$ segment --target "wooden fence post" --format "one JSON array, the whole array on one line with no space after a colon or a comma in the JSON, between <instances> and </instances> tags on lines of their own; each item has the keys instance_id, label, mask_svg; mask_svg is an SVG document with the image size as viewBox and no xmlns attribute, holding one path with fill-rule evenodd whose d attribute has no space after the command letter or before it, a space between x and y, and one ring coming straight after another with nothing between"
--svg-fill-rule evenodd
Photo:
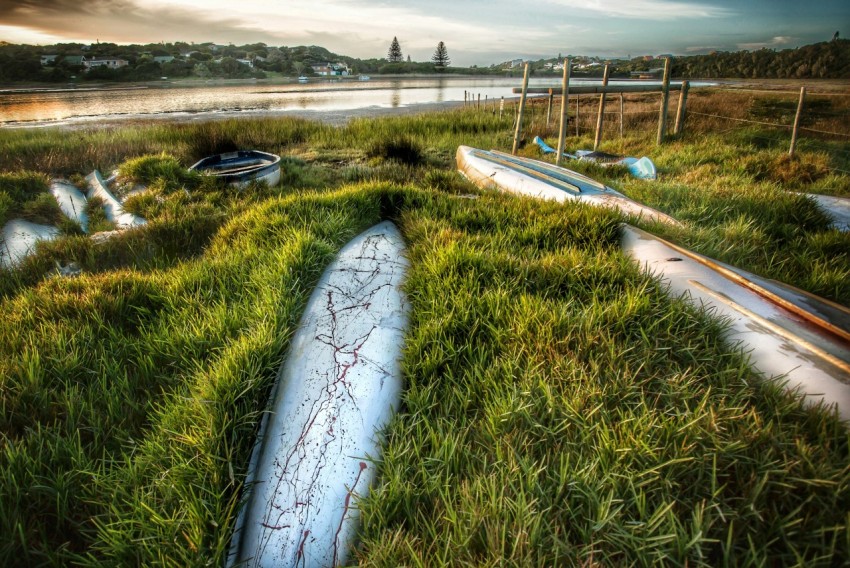
<instances>
[{"instance_id":1,"label":"wooden fence post","mask_svg":"<svg viewBox=\"0 0 850 568\"><path fill-rule=\"evenodd\" d=\"M553 105L554 93L554 89L550 88L549 90L548 105L547 110L546 121L547 127L551 122L551 116Z\"/></svg>"},{"instance_id":2,"label":"wooden fence post","mask_svg":"<svg viewBox=\"0 0 850 568\"><path fill-rule=\"evenodd\" d=\"M564 68L562 84L562 92L561 111L559 135L556 158L556 165L560 165L563 155L565 147L566 130L568 121L568 112L569 90L570 73L571 63L570 58L564 60Z\"/></svg>"},{"instance_id":3,"label":"wooden fence post","mask_svg":"<svg viewBox=\"0 0 850 568\"><path fill-rule=\"evenodd\" d=\"M500 101L499 110L499 118L501 121L503 113L505 104L504 97L505 96L502 96Z\"/></svg>"},{"instance_id":4,"label":"wooden fence post","mask_svg":"<svg viewBox=\"0 0 850 568\"><path fill-rule=\"evenodd\" d=\"M608 84L609 70L609 64L606 63L604 70L602 86L603 86L603 92L600 97L598 112L593 150L596 151L601 141L603 124L603 118L606 96L605 90Z\"/></svg>"},{"instance_id":5,"label":"wooden fence post","mask_svg":"<svg viewBox=\"0 0 850 568\"><path fill-rule=\"evenodd\" d=\"M795 151L800 120L806 91L805 87L801 87L798 105L793 125L791 143L788 155L793 157Z\"/></svg>"},{"instance_id":6,"label":"wooden fence post","mask_svg":"<svg viewBox=\"0 0 850 568\"><path fill-rule=\"evenodd\" d=\"M580 135L579 130L580 108L580 95L576 94L576 134L577 138Z\"/></svg>"},{"instance_id":7,"label":"wooden fence post","mask_svg":"<svg viewBox=\"0 0 850 568\"><path fill-rule=\"evenodd\" d=\"M689 87L689 81L686 80L682 82L677 112L674 133L677 137L683 135L686 115L686 104Z\"/></svg>"},{"instance_id":8,"label":"wooden fence post","mask_svg":"<svg viewBox=\"0 0 850 568\"><path fill-rule=\"evenodd\" d=\"M517 154L521 133L523 113L527 95L529 75L529 63L525 63L523 84L521 97L518 112L515 132L512 149L512 154L515 155Z\"/></svg>"},{"instance_id":9,"label":"wooden fence post","mask_svg":"<svg viewBox=\"0 0 850 568\"><path fill-rule=\"evenodd\" d=\"M620 92L620 134L620 138L624 138L624 94Z\"/></svg>"},{"instance_id":10,"label":"wooden fence post","mask_svg":"<svg viewBox=\"0 0 850 568\"><path fill-rule=\"evenodd\" d=\"M657 144L662 145L666 131L667 114L669 99L670 62L670 57L665 58L665 62L662 87L662 97L657 136Z\"/></svg>"}]
</instances>

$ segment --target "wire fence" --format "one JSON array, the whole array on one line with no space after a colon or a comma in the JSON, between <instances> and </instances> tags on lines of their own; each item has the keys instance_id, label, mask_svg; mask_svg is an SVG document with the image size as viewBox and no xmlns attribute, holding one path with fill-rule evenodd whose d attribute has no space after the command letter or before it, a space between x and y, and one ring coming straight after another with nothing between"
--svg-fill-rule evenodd
<instances>
[{"instance_id":1,"label":"wire fence","mask_svg":"<svg viewBox=\"0 0 850 568\"><path fill-rule=\"evenodd\" d=\"M836 158L832 171L848 173L850 167L850 92L810 92L798 90L774 90L758 88L699 87L684 91L684 95L671 93L667 112L663 140L686 139L710 133L723 134L743 131L742 141L764 147L786 148L792 156L797 149L825 153ZM569 136L592 136L608 142L621 137L653 136L657 133L661 112L661 94L657 93L607 94L604 106L601 135L597 135L601 95L571 95L569 99L569 120L567 131ZM561 96L528 96L525 110L523 130L528 136L557 137L561 106ZM518 101L510 101L507 107L494 99L479 108L496 112L497 107L515 120L518 114ZM681 109L681 124L679 133L675 125Z\"/></svg>"}]
</instances>

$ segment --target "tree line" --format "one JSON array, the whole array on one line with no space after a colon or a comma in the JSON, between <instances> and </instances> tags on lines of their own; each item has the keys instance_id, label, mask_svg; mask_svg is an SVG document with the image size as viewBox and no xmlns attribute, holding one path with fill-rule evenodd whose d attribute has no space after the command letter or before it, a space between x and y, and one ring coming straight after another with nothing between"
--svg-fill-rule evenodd
<instances>
[{"instance_id":1,"label":"tree line","mask_svg":"<svg viewBox=\"0 0 850 568\"><path fill-rule=\"evenodd\" d=\"M261 78L271 75L296 76L314 74L312 66L332 62L344 63L352 74L427 74L434 73L487 74L521 73L521 69L506 70L504 63L485 67L452 67L446 44L439 42L430 61L418 62L404 57L398 38L393 38L386 58L359 59L333 53L320 46L275 47L261 43L241 45L192 44L183 42L134 45L65 43L46 46L33 46L0 42L0 83L41 82L53 83L88 80L139 81L187 77L210 78ZM672 75L679 78L850 78L850 40L835 38L830 41L779 51L768 49L752 51L722 52L673 58ZM664 64L658 59L638 57L630 60L613 61L611 67L611 77L628 77L633 72L649 71ZM89 58L121 58L129 63L118 69L99 67L87 70L75 60L65 56L81 56ZM577 76L601 76L604 58L574 57L573 61L583 63L572 71ZM545 64L560 61L560 57L529 62L535 75L560 75L558 71ZM57 55L51 64L43 66L41 56ZM253 62L251 67L238 60Z\"/></svg>"}]
</instances>

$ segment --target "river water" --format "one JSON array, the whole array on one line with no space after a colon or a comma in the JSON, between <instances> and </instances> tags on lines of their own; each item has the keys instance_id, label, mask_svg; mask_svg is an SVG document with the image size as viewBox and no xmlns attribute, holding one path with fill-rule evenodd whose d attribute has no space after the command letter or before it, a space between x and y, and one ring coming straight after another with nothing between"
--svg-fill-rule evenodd
<instances>
[{"instance_id":1,"label":"river water","mask_svg":"<svg viewBox=\"0 0 850 568\"><path fill-rule=\"evenodd\" d=\"M370 116L427 105L463 102L465 92L476 99L480 96L482 102L517 97L511 90L521 85L521 78L458 78L430 78L372 79L367 81L312 78L306 83L269 83L261 81L247 84L205 84L183 85L171 83L138 86L78 87L0 91L0 128L40 127L62 125L95 125L129 119L161 119L204 120L235 116L278 115L310 116L321 119L325 114L343 121L353 116ZM530 87L556 87L561 84L558 78L530 79ZM599 82L572 80L571 85L593 84Z\"/></svg>"}]
</instances>

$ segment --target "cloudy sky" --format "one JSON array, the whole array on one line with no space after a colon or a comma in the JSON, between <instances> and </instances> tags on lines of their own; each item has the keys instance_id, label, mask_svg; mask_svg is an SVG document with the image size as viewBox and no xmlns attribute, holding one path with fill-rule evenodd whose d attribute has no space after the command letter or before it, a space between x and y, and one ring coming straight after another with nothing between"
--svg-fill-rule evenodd
<instances>
[{"instance_id":1,"label":"cloudy sky","mask_svg":"<svg viewBox=\"0 0 850 568\"><path fill-rule=\"evenodd\" d=\"M341 54L362 58L385 57L392 38L398 36L404 55L416 60L429 60L438 41L444 41L454 65L488 65L512 58L535 58L572 54L615 56L670 53L683 55L718 50L758 49L764 47L783 49L830 39L836 30L850 38L850 0L577 0L403 0L399 1L337 0L0 0L0 40L16 43L96 42L133 43L169 42L264 43L277 46L319 45Z\"/></svg>"}]
</instances>

